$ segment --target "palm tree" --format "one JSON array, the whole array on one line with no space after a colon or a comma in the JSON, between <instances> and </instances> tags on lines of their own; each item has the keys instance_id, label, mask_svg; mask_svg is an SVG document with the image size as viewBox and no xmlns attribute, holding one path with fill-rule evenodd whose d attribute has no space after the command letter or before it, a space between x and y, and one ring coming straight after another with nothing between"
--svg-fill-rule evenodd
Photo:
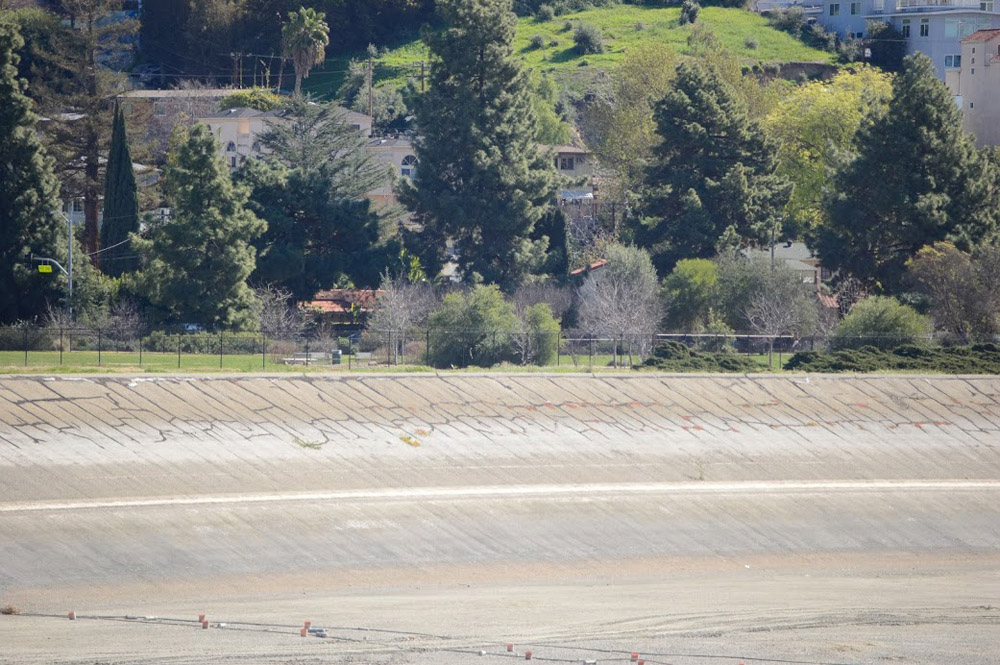
<instances>
[{"instance_id":1,"label":"palm tree","mask_svg":"<svg viewBox=\"0 0 1000 665\"><path fill-rule=\"evenodd\" d=\"M307 78L312 67L322 63L325 58L325 49L329 42L329 28L325 20L325 14L310 8L302 8L297 12L293 11L288 14L288 21L282 28L283 56L292 59L296 77L294 92L296 96L301 96L301 80Z\"/></svg>"}]
</instances>

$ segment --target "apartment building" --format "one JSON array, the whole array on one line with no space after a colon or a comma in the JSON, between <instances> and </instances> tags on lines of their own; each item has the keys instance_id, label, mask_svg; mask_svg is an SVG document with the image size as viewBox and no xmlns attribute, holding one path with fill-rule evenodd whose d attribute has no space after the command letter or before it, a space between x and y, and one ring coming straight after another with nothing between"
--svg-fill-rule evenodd
<instances>
[{"instance_id":1,"label":"apartment building","mask_svg":"<svg viewBox=\"0 0 1000 665\"><path fill-rule=\"evenodd\" d=\"M979 146L1000 146L1000 29L979 30L964 38L961 43L961 66L957 69L951 69L946 72L946 84L955 96L956 102L963 111L963 128L974 135Z\"/></svg>"}]
</instances>

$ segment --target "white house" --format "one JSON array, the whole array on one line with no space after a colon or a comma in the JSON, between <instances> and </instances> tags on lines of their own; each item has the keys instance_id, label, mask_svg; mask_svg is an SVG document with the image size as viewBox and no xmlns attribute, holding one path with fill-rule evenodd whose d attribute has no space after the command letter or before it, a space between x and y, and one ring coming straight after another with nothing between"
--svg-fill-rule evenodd
<instances>
[{"instance_id":1,"label":"white house","mask_svg":"<svg viewBox=\"0 0 1000 665\"><path fill-rule=\"evenodd\" d=\"M963 112L963 128L974 135L979 146L1000 146L1000 29L976 31L961 41L961 68L949 70L946 77L946 82Z\"/></svg>"}]
</instances>

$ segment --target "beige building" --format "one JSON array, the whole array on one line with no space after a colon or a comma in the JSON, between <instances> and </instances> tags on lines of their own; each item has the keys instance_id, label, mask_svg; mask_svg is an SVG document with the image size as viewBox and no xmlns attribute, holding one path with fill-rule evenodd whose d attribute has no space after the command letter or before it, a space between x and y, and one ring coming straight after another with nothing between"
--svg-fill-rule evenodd
<instances>
[{"instance_id":1,"label":"beige building","mask_svg":"<svg viewBox=\"0 0 1000 665\"><path fill-rule=\"evenodd\" d=\"M222 99L238 91L231 88L210 88L212 89L170 90L133 90L121 94L118 99L129 120L131 126L145 126L145 139L153 143L154 158L161 159L166 153L170 136L177 125L188 126L195 119L216 112Z\"/></svg>"},{"instance_id":2,"label":"beige building","mask_svg":"<svg viewBox=\"0 0 1000 665\"><path fill-rule=\"evenodd\" d=\"M411 141L407 136L381 137L369 139L368 147L378 160L390 167L394 177L388 179L379 187L368 193L369 198L379 205L387 205L397 203L394 191L394 187L398 178L412 178L416 173L417 161Z\"/></svg>"},{"instance_id":3,"label":"beige building","mask_svg":"<svg viewBox=\"0 0 1000 665\"><path fill-rule=\"evenodd\" d=\"M947 71L946 82L963 112L963 128L974 135L978 146L1000 146L1000 29L978 30L961 41L961 68Z\"/></svg>"}]
</instances>

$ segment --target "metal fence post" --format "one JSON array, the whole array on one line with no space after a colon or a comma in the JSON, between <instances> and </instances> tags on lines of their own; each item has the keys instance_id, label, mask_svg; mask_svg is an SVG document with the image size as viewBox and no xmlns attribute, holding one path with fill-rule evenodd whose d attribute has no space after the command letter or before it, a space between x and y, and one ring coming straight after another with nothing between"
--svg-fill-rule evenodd
<instances>
[{"instance_id":1,"label":"metal fence post","mask_svg":"<svg viewBox=\"0 0 1000 665\"><path fill-rule=\"evenodd\" d=\"M221 370L223 367L223 333L220 329L219 338L219 356L220 364L219 366Z\"/></svg>"},{"instance_id":2,"label":"metal fence post","mask_svg":"<svg viewBox=\"0 0 1000 665\"><path fill-rule=\"evenodd\" d=\"M60 367L63 363L63 329L64 328L60 327L60 332L59 355L59 361Z\"/></svg>"},{"instance_id":3,"label":"metal fence post","mask_svg":"<svg viewBox=\"0 0 1000 665\"><path fill-rule=\"evenodd\" d=\"M102 330L98 328L98 366L101 367L102 355Z\"/></svg>"},{"instance_id":4,"label":"metal fence post","mask_svg":"<svg viewBox=\"0 0 1000 665\"><path fill-rule=\"evenodd\" d=\"M426 333L425 356L425 365L429 367L431 366L430 359L430 348L431 350L430 341L430 329L428 329Z\"/></svg>"},{"instance_id":5,"label":"metal fence post","mask_svg":"<svg viewBox=\"0 0 1000 665\"><path fill-rule=\"evenodd\" d=\"M557 341L556 339L557 347L557 367L560 366L561 359L560 358L562 335L561 329L557 333Z\"/></svg>"},{"instance_id":6,"label":"metal fence post","mask_svg":"<svg viewBox=\"0 0 1000 665\"><path fill-rule=\"evenodd\" d=\"M181 335L182 334L178 333L177 344L177 366L179 370L181 366Z\"/></svg>"},{"instance_id":7,"label":"metal fence post","mask_svg":"<svg viewBox=\"0 0 1000 665\"><path fill-rule=\"evenodd\" d=\"M23 336L24 360L24 365L27 366L28 364L28 330L27 326L24 327Z\"/></svg>"},{"instance_id":8,"label":"metal fence post","mask_svg":"<svg viewBox=\"0 0 1000 665\"><path fill-rule=\"evenodd\" d=\"M262 341L262 370L266 370L266 334L262 334L261 343Z\"/></svg>"},{"instance_id":9,"label":"metal fence post","mask_svg":"<svg viewBox=\"0 0 1000 665\"><path fill-rule=\"evenodd\" d=\"M138 329L137 334L138 342L139 362L140 368L142 365L142 359L143 361L142 354L142 331Z\"/></svg>"},{"instance_id":10,"label":"metal fence post","mask_svg":"<svg viewBox=\"0 0 1000 665\"><path fill-rule=\"evenodd\" d=\"M310 339L306 338L305 343L305 366L309 366L310 364L309 347L309 340Z\"/></svg>"}]
</instances>

